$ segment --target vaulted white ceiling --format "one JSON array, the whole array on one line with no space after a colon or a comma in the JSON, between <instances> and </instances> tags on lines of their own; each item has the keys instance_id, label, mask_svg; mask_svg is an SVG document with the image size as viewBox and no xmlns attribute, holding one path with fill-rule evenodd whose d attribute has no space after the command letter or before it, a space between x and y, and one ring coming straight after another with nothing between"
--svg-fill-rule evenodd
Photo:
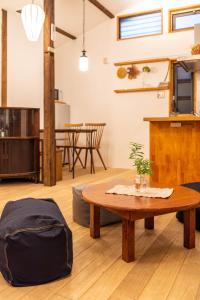
<instances>
[{"instance_id":1,"label":"vaulted white ceiling","mask_svg":"<svg viewBox=\"0 0 200 300\"><path fill-rule=\"evenodd\" d=\"M55 0L56 12L56 25L71 33L75 35L80 35L82 28L82 0ZM94 5L87 1L86 2L87 26L87 30L89 30L105 20L109 18L98 10ZM100 0L98 1L114 14L118 14L123 10L125 10L130 7L136 0ZM0 0L0 7L9 10L15 11L22 8L26 4L31 3L31 0ZM35 0L35 3L42 5L43 1L41 0Z\"/></svg>"},{"instance_id":2,"label":"vaulted white ceiling","mask_svg":"<svg viewBox=\"0 0 200 300\"><path fill-rule=\"evenodd\" d=\"M64 27L66 30L70 31L76 35L80 35L82 28L82 0L56 0L56 24L59 24L60 27ZM109 18L99 10L92 4L90 2L86 1L86 29L89 30ZM136 0L100 0L100 3L103 5L114 14L117 14L126 9L130 7Z\"/></svg>"},{"instance_id":3,"label":"vaulted white ceiling","mask_svg":"<svg viewBox=\"0 0 200 300\"><path fill-rule=\"evenodd\" d=\"M55 22L57 26L72 34L72 35L79 36L82 32L82 0L55 0ZM87 31L95 27L109 18L92 4L88 1L86 1L86 31ZM140 1L138 0L98 0L103 5L115 15L119 14L122 11L127 9L131 7L135 1ZM20 9L26 4L31 3L31 0L0 0L0 7L8 10L15 11ZM63 36L58 35L58 40L59 40L58 44L61 44L66 41L66 37L61 37ZM35 0L35 4L36 3L42 6L43 0Z\"/></svg>"}]
</instances>

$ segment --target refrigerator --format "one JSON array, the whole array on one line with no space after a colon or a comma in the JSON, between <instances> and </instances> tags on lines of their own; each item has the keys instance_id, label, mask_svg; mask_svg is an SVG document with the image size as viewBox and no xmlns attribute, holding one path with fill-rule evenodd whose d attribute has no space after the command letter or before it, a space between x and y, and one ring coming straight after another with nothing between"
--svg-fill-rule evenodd
<instances>
[{"instance_id":1,"label":"refrigerator","mask_svg":"<svg viewBox=\"0 0 200 300\"><path fill-rule=\"evenodd\" d=\"M58 102L56 103L55 104L55 129L62 129L66 128L64 126L65 123L70 123L70 106L66 103L62 102Z\"/></svg>"},{"instance_id":2,"label":"refrigerator","mask_svg":"<svg viewBox=\"0 0 200 300\"><path fill-rule=\"evenodd\" d=\"M67 103L61 102L56 102L55 105L55 129L63 129L65 128L64 124L69 123L70 123L70 107ZM65 133L56 133L56 144L57 146L61 146L64 145Z\"/></svg>"}]
</instances>

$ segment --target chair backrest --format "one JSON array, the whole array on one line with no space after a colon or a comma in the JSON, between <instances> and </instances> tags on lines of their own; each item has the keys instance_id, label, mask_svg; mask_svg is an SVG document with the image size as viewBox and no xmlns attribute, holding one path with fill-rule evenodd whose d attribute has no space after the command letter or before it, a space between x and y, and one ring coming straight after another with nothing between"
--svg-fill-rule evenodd
<instances>
[{"instance_id":1,"label":"chair backrest","mask_svg":"<svg viewBox=\"0 0 200 300\"><path fill-rule=\"evenodd\" d=\"M66 132L65 135L65 146L72 146L73 144L73 134L70 132ZM83 125L83 123L68 123L64 124L64 126L66 129L80 129ZM74 143L76 146L79 138L79 133L75 133L74 136Z\"/></svg>"},{"instance_id":2,"label":"chair backrest","mask_svg":"<svg viewBox=\"0 0 200 300\"><path fill-rule=\"evenodd\" d=\"M93 129L97 130L92 134L92 147L98 149L100 148L100 145L104 129L106 125L106 123L85 123L85 127L88 129ZM86 143L87 147L89 147L91 142L90 143L91 135L88 133L86 136Z\"/></svg>"}]
</instances>

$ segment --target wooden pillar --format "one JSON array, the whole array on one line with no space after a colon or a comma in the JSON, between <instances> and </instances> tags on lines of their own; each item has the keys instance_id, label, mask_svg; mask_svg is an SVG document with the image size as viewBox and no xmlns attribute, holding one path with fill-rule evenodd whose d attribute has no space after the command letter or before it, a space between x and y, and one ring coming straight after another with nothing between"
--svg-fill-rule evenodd
<instances>
[{"instance_id":1,"label":"wooden pillar","mask_svg":"<svg viewBox=\"0 0 200 300\"><path fill-rule=\"evenodd\" d=\"M56 156L55 133L55 109L54 98L55 80L54 51L53 53L54 43L51 39L51 25L54 24L55 13L54 4L54 0L44 0L45 21L44 26L44 185L48 186L52 186L56 184Z\"/></svg>"},{"instance_id":2,"label":"wooden pillar","mask_svg":"<svg viewBox=\"0 0 200 300\"><path fill-rule=\"evenodd\" d=\"M2 10L2 52L1 57L2 55L1 77L1 105L2 107L6 107L7 105L7 11L3 9Z\"/></svg>"}]
</instances>

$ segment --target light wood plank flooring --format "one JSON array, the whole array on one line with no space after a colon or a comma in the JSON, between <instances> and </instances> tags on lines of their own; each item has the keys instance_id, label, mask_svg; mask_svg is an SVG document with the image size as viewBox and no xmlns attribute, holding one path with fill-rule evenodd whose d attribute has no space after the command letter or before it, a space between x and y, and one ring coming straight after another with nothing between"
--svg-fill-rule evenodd
<instances>
[{"instance_id":1,"label":"light wood plank flooring","mask_svg":"<svg viewBox=\"0 0 200 300\"><path fill-rule=\"evenodd\" d=\"M129 265L121 260L121 224L105 227L101 231L102 235L100 240L92 240L89 236L89 230L73 223L72 216L72 197L71 190L72 186L84 183L94 182L98 183L119 177L133 179L133 174L131 170L115 169L106 170L98 169L95 175L89 175L80 169L77 179L72 180L70 175L65 170L65 176L63 181L58 183L55 187L49 188L39 184L37 185L29 183L18 183L0 184L0 212L8 200L13 200L28 197L51 197L55 199L60 207L73 233L74 247L74 265L72 275L69 277L52 283L40 286L24 288L14 288L9 286L0 275L0 300L73 300L77 299L86 300L128 300L132 299L147 300L161 300L168 299L185 300L200 299L200 233L196 232L196 249L188 250L182 247L183 227L177 222L174 214L170 214L162 216L156 218L155 227L154 231L143 230L143 221L138 221L136 227L136 250L137 260Z\"/></svg>"}]
</instances>

